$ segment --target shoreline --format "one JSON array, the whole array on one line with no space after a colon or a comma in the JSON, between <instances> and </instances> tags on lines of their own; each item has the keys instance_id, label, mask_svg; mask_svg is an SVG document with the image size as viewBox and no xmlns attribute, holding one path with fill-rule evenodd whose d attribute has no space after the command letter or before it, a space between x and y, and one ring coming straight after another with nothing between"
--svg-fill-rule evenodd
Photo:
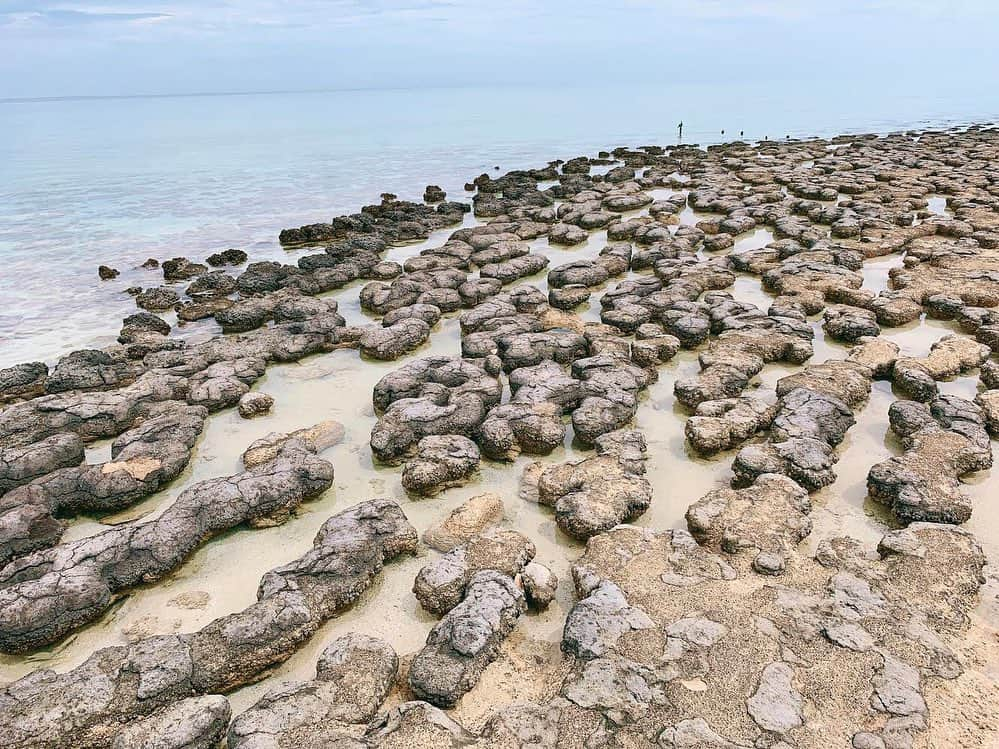
<instances>
[{"instance_id":1,"label":"shoreline","mask_svg":"<svg viewBox=\"0 0 999 749\"><path fill-rule=\"evenodd\" d=\"M238 255L156 262L165 284L140 291L115 345L0 373L1 480L0 647L37 658L3 657L13 679L46 662L61 675L14 682L0 694L8 746L108 746L115 732L148 741L178 719L204 727L205 746L228 731L230 749L261 734L351 740L361 745L514 745L524 730L571 746L600 735L685 747L692 740L736 747L781 737L800 746L889 746L901 741L973 742L988 735L990 698L979 694L977 727L962 710L996 669L996 510L988 506L992 434L999 429L999 376L989 348L999 340L999 215L993 192L999 130L984 126L879 136L629 149L478 176L462 196L428 186L424 203L394 199L285 235L322 241L299 247L295 266ZM464 511L460 551L440 556L416 540L483 491L498 493L504 521ZM375 653L382 677L358 687L365 704L327 684L355 683ZM260 702L275 670L307 684ZM313 675L316 656L347 629L385 639L339 638ZM303 695L319 689L330 714L315 714ZM52 717L68 695L74 695L74 717ZM486 628L469 643L458 622ZM222 495L223 518L205 514ZM94 698L99 680L115 697ZM316 572L317 557L337 573Z\"/></svg>"},{"instance_id":2,"label":"shoreline","mask_svg":"<svg viewBox=\"0 0 999 749\"><path fill-rule=\"evenodd\" d=\"M4 320L0 312L0 336L6 337L4 351L0 353L0 368L31 359L41 359L51 364L74 345L101 346L111 343L114 334L92 310L100 308L117 309L122 317L129 306L118 291L130 285L146 285L153 279L137 267L147 256L163 257L181 247L199 246L207 253L235 246L251 249L257 259L296 261L297 251L289 255L274 240L282 224L258 218L264 211L286 216L284 220L303 220L324 210L320 201L301 201L300 189L297 195L289 190L288 197L260 195L260 205L248 213L237 205L218 206L216 216L201 215L195 206L178 206L179 210L191 210L192 224L171 225L169 217L157 217L152 230L144 228L151 222L128 212L106 228L100 216L72 215L72 225L84 229L83 241L55 225L51 242L16 233L14 220L4 253L10 271L7 277L22 279L23 289L5 288L23 312L21 320ZM58 303L65 306L67 315L59 322L38 301L45 296L46 287L40 283L39 263L50 269L63 292ZM327 185L334 209L349 210L361 191L374 200L382 186L375 181L366 190L346 192ZM108 282L97 286L90 282L91 263L107 263L120 269L129 283ZM532 158L518 145L487 158L496 159L507 168L527 168ZM461 188L461 174L435 165L433 178L447 181L446 187L455 195ZM390 186L408 199L420 200L416 183L420 175L414 174ZM564 149L542 139L527 151L540 155L550 150L556 154ZM870 131L889 135L911 129L890 123ZM154 193L141 196L141 201L154 207L168 198ZM710 136L721 138L716 131L701 128L702 144L717 144ZM78 247L72 258L60 254L66 246ZM600 141L591 137L583 139L596 151ZM287 199L288 205L274 210L274 201ZM130 192L116 198L130 203L134 198ZM57 324L71 326L65 333L55 329ZM589 148L578 138L574 147ZM396 154L396 158L407 158L404 150ZM168 175L149 175L159 181ZM33 210L29 201L22 210ZM803 131L795 134L807 138L809 134ZM194 186L176 187L183 191Z\"/></svg>"}]
</instances>

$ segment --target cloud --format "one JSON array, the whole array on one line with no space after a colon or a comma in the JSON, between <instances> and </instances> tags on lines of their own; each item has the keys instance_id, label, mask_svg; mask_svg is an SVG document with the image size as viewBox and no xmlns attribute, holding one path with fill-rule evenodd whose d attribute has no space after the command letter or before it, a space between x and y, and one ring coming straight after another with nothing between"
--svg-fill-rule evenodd
<instances>
[{"instance_id":1,"label":"cloud","mask_svg":"<svg viewBox=\"0 0 999 749\"><path fill-rule=\"evenodd\" d=\"M932 39L935 67L959 77L981 57L996 58L990 33L999 23L999 3L989 0L747 0L511 0L233 0L0 0L0 96L357 87L635 80L731 80L733 76L869 75L876 68L887 82L889 73L923 58Z\"/></svg>"},{"instance_id":2,"label":"cloud","mask_svg":"<svg viewBox=\"0 0 999 749\"><path fill-rule=\"evenodd\" d=\"M111 25L156 22L170 19L172 14L161 12L128 12L118 11L84 10L72 8L34 8L23 5L18 8L0 13L0 26L12 26L24 30L34 28L54 28L69 29L107 24Z\"/></svg>"},{"instance_id":3,"label":"cloud","mask_svg":"<svg viewBox=\"0 0 999 749\"><path fill-rule=\"evenodd\" d=\"M170 14L145 12L97 12L73 10L64 10L56 9L41 12L36 15L45 21L56 25L75 26L108 23L127 23L140 21L163 20L170 18Z\"/></svg>"}]
</instances>

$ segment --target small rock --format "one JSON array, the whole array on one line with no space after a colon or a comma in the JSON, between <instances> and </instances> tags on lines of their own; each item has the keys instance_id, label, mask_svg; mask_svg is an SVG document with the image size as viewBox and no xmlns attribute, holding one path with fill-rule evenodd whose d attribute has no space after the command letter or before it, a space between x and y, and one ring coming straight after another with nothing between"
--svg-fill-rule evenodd
<instances>
[{"instance_id":1,"label":"small rock","mask_svg":"<svg viewBox=\"0 0 999 749\"><path fill-rule=\"evenodd\" d=\"M238 405L239 412L242 417L247 419L262 415L269 413L274 403L274 398L267 394L259 392L249 392L240 397Z\"/></svg>"},{"instance_id":2,"label":"small rock","mask_svg":"<svg viewBox=\"0 0 999 749\"><path fill-rule=\"evenodd\" d=\"M472 497L460 505L440 524L424 533L423 541L428 546L442 552L448 552L460 545L492 525L498 524L504 517L504 504L497 494L487 493Z\"/></svg>"},{"instance_id":3,"label":"small rock","mask_svg":"<svg viewBox=\"0 0 999 749\"><path fill-rule=\"evenodd\" d=\"M526 565L519 577L528 605L533 609L540 611L546 609L557 594L558 578L548 567L532 561Z\"/></svg>"}]
</instances>

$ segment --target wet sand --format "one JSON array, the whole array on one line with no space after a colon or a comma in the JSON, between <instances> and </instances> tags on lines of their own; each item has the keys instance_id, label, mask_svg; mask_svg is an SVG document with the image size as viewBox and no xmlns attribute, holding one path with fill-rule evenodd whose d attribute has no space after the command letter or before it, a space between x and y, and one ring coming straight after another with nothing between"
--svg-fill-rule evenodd
<instances>
[{"instance_id":1,"label":"wet sand","mask_svg":"<svg viewBox=\"0 0 999 749\"><path fill-rule=\"evenodd\" d=\"M473 481L429 499L408 495L399 482L399 469L375 464L367 440L377 418L370 401L373 387L384 375L419 357L460 353L459 313L449 313L434 328L428 343L394 362L367 361L354 350L343 349L272 367L253 387L276 398L272 414L246 421L232 409L211 415L184 473L165 489L120 512L97 519L79 517L70 524L63 541L85 538L121 522L158 516L186 487L208 478L239 473L241 452L254 440L272 432L290 432L329 418L345 425L344 440L320 454L335 465L334 488L304 505L282 526L231 531L205 544L169 577L126 594L100 618L54 646L28 655L0 657L0 681L11 682L41 667L62 672L79 665L98 648L127 643L148 635L192 631L255 602L261 574L308 551L317 530L329 516L364 499L385 497L397 501L421 535L470 497L489 491L503 497L506 525L523 533L537 545L537 559L560 577L557 599L545 612L524 615L501 654L453 715L474 731L498 703L548 698L542 682L522 675L557 672L563 659L559 646L564 621L576 601L570 569L585 547L559 530L548 509L518 497L523 468L538 458L524 455L509 464L485 460ZM652 529L686 528L684 514L695 499L729 482L735 449L702 459L685 443L684 424L690 412L676 402L673 383L698 371L698 351L683 351L658 369L658 380L643 393L634 424L646 437L649 457L647 474L654 496L651 509L633 523ZM388 640L404 660L419 651L436 619L423 610L410 591L416 573L437 553L423 547L417 555L390 563L376 582L346 612L326 623L308 643L261 681L229 694L234 714L244 711L280 681L312 678L318 656L332 639L350 632L362 632ZM823 539L846 534L872 546L899 523L867 494L867 472L873 464L903 451L887 427L888 407L901 396L887 381L875 381L868 401L856 412L857 422L840 446L835 483L812 494L814 529L805 544L811 553ZM976 653L993 652L979 667L985 684L999 681L999 663L993 658L999 614L999 507L992 470L964 477L964 487L974 500L974 514L966 526L983 546L989 563L968 643L979 642ZM955 323L924 318L881 334L899 345L901 355L923 356L938 338L961 330ZM549 257L549 269L572 260L595 258L607 242L607 231L593 231L583 244L567 248L550 245L544 236L529 242L532 251ZM902 266L902 255L894 254L864 262L862 287L877 293L889 288L888 271ZM775 402L777 380L803 367L774 362L754 378L747 393ZM358 306L359 281L324 296L336 300L348 326L377 320ZM775 296L763 289L758 276L740 272L730 291L734 298L767 309ZM821 313L808 318L815 332L813 362L844 358L848 348L824 333ZM453 226L419 242L390 248L385 258L400 263L444 242ZM631 271L599 288L576 313L583 321L600 322L600 295L622 281L650 274ZM940 392L972 399L980 389L976 370L940 383ZM768 227L738 235L732 253L760 249L776 239ZM539 459L550 464L585 458L590 452L574 442L570 427L563 447ZM218 333L218 326L211 321L179 327L178 334L194 342ZM110 439L87 445L87 462L96 463L110 459ZM679 226L692 226L710 216L687 207L679 215ZM521 280L547 293L547 271ZM947 214L943 197L929 197L929 213ZM659 200L688 192L653 188L648 195ZM281 258L291 263L306 250L293 250ZM625 219L649 214L644 209L623 214ZM468 214L464 227L484 224Z\"/></svg>"}]
</instances>

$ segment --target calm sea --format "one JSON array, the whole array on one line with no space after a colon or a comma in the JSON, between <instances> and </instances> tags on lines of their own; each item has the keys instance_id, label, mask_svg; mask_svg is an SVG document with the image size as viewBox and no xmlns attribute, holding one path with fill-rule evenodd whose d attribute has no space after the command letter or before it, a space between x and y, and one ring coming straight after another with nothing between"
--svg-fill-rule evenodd
<instances>
[{"instance_id":1,"label":"calm sea","mask_svg":"<svg viewBox=\"0 0 999 749\"><path fill-rule=\"evenodd\" d=\"M121 317L135 309L125 287L156 285L160 275L134 268L147 257L202 256L227 247L243 247L256 259L284 256L275 239L280 228L324 220L375 201L383 190L418 200L426 183L441 184L452 197L463 196L462 184L482 171L530 166L614 146L675 143L677 122L684 121L684 142L714 142L744 135L747 140L993 122L999 115L999 94L994 90L911 96L896 95L889 86L866 84L837 97L818 87L712 86L449 89L284 93L0 102L0 367L31 359L50 360L71 349L113 341ZM104 263L122 270L120 279L100 283L95 268Z\"/></svg>"}]
</instances>

